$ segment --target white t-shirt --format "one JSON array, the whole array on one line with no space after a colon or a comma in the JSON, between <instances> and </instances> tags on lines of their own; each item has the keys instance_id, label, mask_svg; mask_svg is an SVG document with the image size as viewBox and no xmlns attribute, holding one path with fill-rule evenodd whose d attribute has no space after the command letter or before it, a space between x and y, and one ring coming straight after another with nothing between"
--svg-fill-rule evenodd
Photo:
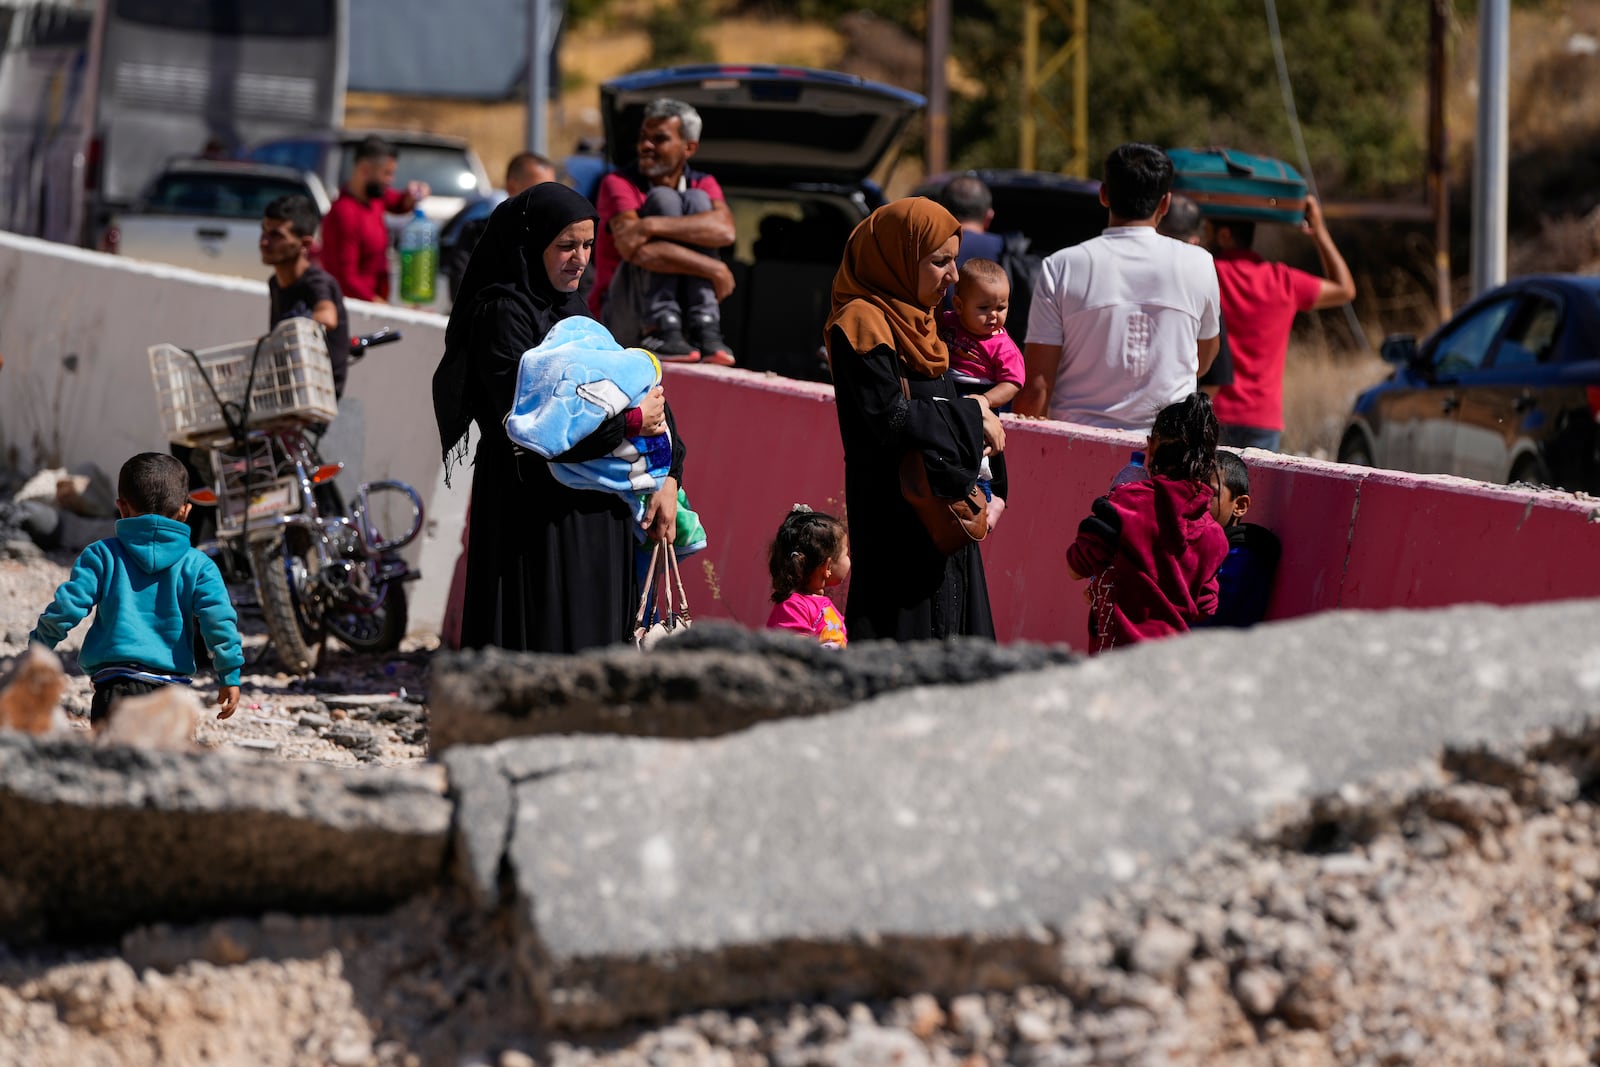
<instances>
[{"instance_id":1,"label":"white t-shirt","mask_svg":"<svg viewBox=\"0 0 1600 1067\"><path fill-rule=\"evenodd\" d=\"M1197 340L1215 338L1220 331L1218 282L1212 256L1205 249L1163 236L1150 226L1111 227L1098 237L1045 257L1032 299L1026 343L1061 345L1062 355L1048 408L1052 419L1103 427L1148 430L1160 409L1196 391Z\"/></svg>"}]
</instances>

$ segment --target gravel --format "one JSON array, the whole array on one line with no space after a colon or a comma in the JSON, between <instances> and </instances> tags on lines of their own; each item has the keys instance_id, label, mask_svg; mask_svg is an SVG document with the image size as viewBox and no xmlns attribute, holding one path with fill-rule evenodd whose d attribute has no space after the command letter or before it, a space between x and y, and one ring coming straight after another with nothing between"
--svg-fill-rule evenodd
<instances>
[{"instance_id":1,"label":"gravel","mask_svg":"<svg viewBox=\"0 0 1600 1067\"><path fill-rule=\"evenodd\" d=\"M360 656L330 642L317 676L305 680L278 670L267 644L263 623L248 589L234 588L247 662L242 675L240 708L228 721L209 714L201 721L197 741L211 750L231 747L275 753L284 760L306 760L340 764L398 765L427 758L426 676L429 654L438 644L432 637L408 639L397 653L386 656ZM0 558L0 663L21 652L38 617L69 574L74 555L54 552L25 561ZM92 685L76 667L76 656L88 623L77 628L59 647L72 677L62 703L74 729L86 730ZM209 705L215 698L215 677L202 674L197 690Z\"/></svg>"}]
</instances>

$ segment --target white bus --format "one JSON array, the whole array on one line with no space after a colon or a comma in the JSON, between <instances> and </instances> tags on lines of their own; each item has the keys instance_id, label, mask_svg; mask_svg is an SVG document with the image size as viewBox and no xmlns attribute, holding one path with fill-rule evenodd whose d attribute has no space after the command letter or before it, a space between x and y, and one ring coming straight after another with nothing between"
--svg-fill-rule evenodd
<instances>
[{"instance_id":1,"label":"white bus","mask_svg":"<svg viewBox=\"0 0 1600 1067\"><path fill-rule=\"evenodd\" d=\"M64 242L89 243L109 213L132 202L169 159L211 151L226 154L265 138L342 125L347 64L348 0L0 0L0 227Z\"/></svg>"}]
</instances>

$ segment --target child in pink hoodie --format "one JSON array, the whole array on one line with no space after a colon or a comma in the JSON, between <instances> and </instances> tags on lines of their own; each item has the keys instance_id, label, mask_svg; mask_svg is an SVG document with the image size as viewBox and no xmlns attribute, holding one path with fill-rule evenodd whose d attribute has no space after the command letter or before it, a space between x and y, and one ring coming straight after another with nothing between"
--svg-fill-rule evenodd
<instances>
[{"instance_id":1,"label":"child in pink hoodie","mask_svg":"<svg viewBox=\"0 0 1600 1067\"><path fill-rule=\"evenodd\" d=\"M1158 413L1148 441L1150 478L1115 486L1108 496L1097 499L1067 553L1069 572L1074 579L1090 578L1090 638L1093 651L1179 634L1217 610L1218 570L1228 554L1227 535L1210 512L1218 426L1208 395L1198 392Z\"/></svg>"}]
</instances>

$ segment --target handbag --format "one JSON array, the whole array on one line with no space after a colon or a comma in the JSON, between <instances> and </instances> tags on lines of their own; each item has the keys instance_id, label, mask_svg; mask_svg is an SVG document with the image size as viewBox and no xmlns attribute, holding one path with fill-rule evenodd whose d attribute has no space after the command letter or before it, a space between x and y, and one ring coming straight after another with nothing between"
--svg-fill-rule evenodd
<instances>
[{"instance_id":1,"label":"handbag","mask_svg":"<svg viewBox=\"0 0 1600 1067\"><path fill-rule=\"evenodd\" d=\"M975 483L964 497L952 499L935 495L930 487L924 454L913 448L902 458L899 469L901 494L917 515L937 549L947 557L954 554L969 544L984 541L988 532L988 513L987 500ZM909 385L901 373L900 384L905 398L910 401ZM897 373L900 364L896 358Z\"/></svg>"},{"instance_id":2,"label":"handbag","mask_svg":"<svg viewBox=\"0 0 1600 1067\"><path fill-rule=\"evenodd\" d=\"M648 650L663 638L690 628L692 623L675 550L669 545L659 541L654 544L636 616L635 643L640 650ZM658 594L652 611L651 598L653 590ZM674 585L677 593L676 606L673 597Z\"/></svg>"}]
</instances>

